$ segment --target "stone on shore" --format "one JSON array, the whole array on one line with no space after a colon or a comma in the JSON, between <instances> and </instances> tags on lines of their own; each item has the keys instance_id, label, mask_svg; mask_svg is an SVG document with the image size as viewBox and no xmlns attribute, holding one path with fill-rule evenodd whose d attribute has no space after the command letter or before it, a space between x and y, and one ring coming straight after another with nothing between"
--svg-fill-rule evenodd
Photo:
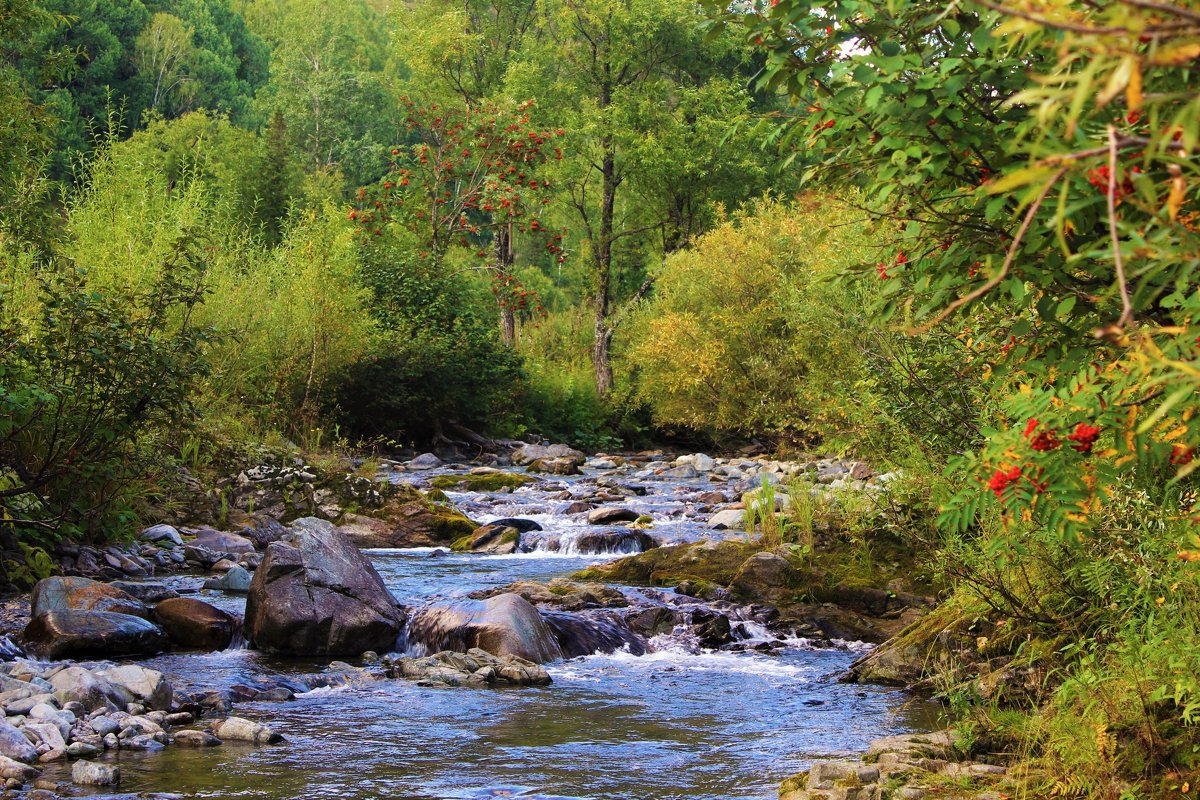
<instances>
[{"instance_id":1,"label":"stone on shore","mask_svg":"<svg viewBox=\"0 0 1200 800\"><path fill-rule=\"evenodd\" d=\"M154 710L170 710L173 694L172 688L161 672L138 665L129 664L98 672L97 676L107 681L129 697L128 703L137 703Z\"/></svg>"},{"instance_id":2,"label":"stone on shore","mask_svg":"<svg viewBox=\"0 0 1200 800\"><path fill-rule=\"evenodd\" d=\"M602 507L589 512L587 519L589 525L607 525L625 522L635 522L640 516L637 512L630 509L617 507Z\"/></svg>"}]
</instances>

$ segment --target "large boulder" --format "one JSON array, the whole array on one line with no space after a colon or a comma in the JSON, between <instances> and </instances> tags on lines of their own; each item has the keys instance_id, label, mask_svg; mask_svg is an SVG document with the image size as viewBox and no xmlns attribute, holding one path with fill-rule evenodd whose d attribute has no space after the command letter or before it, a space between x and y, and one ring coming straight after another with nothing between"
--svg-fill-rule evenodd
<instances>
[{"instance_id":1,"label":"large boulder","mask_svg":"<svg viewBox=\"0 0 1200 800\"><path fill-rule=\"evenodd\" d=\"M292 544L271 543L249 589L244 627L248 640L261 650L298 655L356 655L368 650L391 651L403 623L403 615L375 569L346 535L328 521L306 517L292 524Z\"/></svg>"},{"instance_id":2,"label":"large boulder","mask_svg":"<svg viewBox=\"0 0 1200 800\"><path fill-rule=\"evenodd\" d=\"M162 629L147 620L127 614L98 611L65 610L47 612L34 617L25 629L24 636L29 649L42 658L51 660L101 658L114 658L126 656L156 654L167 648L168 640Z\"/></svg>"},{"instance_id":3,"label":"large boulder","mask_svg":"<svg viewBox=\"0 0 1200 800\"><path fill-rule=\"evenodd\" d=\"M804 584L803 577L787 559L777 553L769 552L759 552L748 558L743 564L731 583L730 588L738 597L765 602L777 602L781 596L794 592Z\"/></svg>"},{"instance_id":4,"label":"large boulder","mask_svg":"<svg viewBox=\"0 0 1200 800\"><path fill-rule=\"evenodd\" d=\"M168 636L176 645L186 648L212 651L225 649L230 645L238 624L233 615L195 598L179 597L160 602L154 609L156 619Z\"/></svg>"},{"instance_id":5,"label":"large boulder","mask_svg":"<svg viewBox=\"0 0 1200 800\"><path fill-rule=\"evenodd\" d=\"M561 444L549 445L526 444L512 453L512 462L517 465L526 465L539 460L546 461L560 459L567 459L578 465L583 465L587 458L582 452Z\"/></svg>"},{"instance_id":6,"label":"large boulder","mask_svg":"<svg viewBox=\"0 0 1200 800\"><path fill-rule=\"evenodd\" d=\"M114 612L142 617L148 617L148 610L142 602L123 590L101 582L81 577L52 576L39 581L34 588L31 597L31 616L35 617L48 612L69 610Z\"/></svg>"},{"instance_id":7,"label":"large boulder","mask_svg":"<svg viewBox=\"0 0 1200 800\"><path fill-rule=\"evenodd\" d=\"M597 653L611 653L618 650L625 650L634 655L641 655L646 652L644 640L634 632L619 617L586 617L576 614L557 612L543 612L543 617L555 636L566 659Z\"/></svg>"},{"instance_id":8,"label":"large boulder","mask_svg":"<svg viewBox=\"0 0 1200 800\"><path fill-rule=\"evenodd\" d=\"M472 648L478 648L497 656L513 656L535 663L543 663L563 658L562 650L554 633L534 606L518 594L506 593L482 601L464 600L434 605L421 610L410 621L407 632L409 645L419 645L430 653L445 651L466 652Z\"/></svg>"}]
</instances>

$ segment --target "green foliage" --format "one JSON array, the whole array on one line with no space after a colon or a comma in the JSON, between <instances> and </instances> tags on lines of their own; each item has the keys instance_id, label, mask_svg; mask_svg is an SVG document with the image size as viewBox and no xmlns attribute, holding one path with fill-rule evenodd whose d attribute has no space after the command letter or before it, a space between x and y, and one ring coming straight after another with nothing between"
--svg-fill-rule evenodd
<instances>
[{"instance_id":1,"label":"green foliage","mask_svg":"<svg viewBox=\"0 0 1200 800\"><path fill-rule=\"evenodd\" d=\"M853 284L837 284L829 279L870 257L874 231L853 208L827 197L808 196L793 206L772 200L738 215L698 239L693 246L670 256L656 274L656 295L641 307L625 358L638 369L638 393L660 424L675 424L701 430L725 430L861 444L887 435L887 416L871 387L872 373L864 356L883 335L862 312L861 290Z\"/></svg>"},{"instance_id":2,"label":"green foliage","mask_svg":"<svg viewBox=\"0 0 1200 800\"><path fill-rule=\"evenodd\" d=\"M144 436L157 426L185 426L191 414L191 393L207 366L201 350L210 332L195 325L190 316L203 296L204 262L196 239L181 233L143 285L114 288L90 280L85 272L70 265L46 264L24 278L39 283L35 324L29 325L29 310L5 303L0 325L4 342L0 370L0 524L48 543L62 536L107 534L133 523L127 490L142 470Z\"/></svg>"}]
</instances>

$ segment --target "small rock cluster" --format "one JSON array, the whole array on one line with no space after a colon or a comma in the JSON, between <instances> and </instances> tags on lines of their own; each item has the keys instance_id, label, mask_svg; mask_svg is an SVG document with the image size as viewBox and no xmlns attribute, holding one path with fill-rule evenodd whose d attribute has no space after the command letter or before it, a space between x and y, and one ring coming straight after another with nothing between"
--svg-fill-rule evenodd
<instances>
[{"instance_id":1,"label":"small rock cluster","mask_svg":"<svg viewBox=\"0 0 1200 800\"><path fill-rule=\"evenodd\" d=\"M478 648L472 648L464 653L445 651L421 658L402 657L396 660L384 659L383 663L386 676L416 681L418 685L442 687L545 686L552 682L549 673L540 665L513 655L496 656Z\"/></svg>"},{"instance_id":2,"label":"small rock cluster","mask_svg":"<svg viewBox=\"0 0 1200 800\"><path fill-rule=\"evenodd\" d=\"M929 797L956 798L963 800L998 800L1002 795L981 786L1003 777L1007 770L1002 766L964 761L954 749L955 736L950 730L924 734L913 734L888 737L874 741L861 761L828 760L814 761L809 770L786 780L779 790L780 800L924 800Z\"/></svg>"},{"instance_id":3,"label":"small rock cluster","mask_svg":"<svg viewBox=\"0 0 1200 800\"><path fill-rule=\"evenodd\" d=\"M155 751L172 744L187 746L212 746L230 740L264 743L281 742L282 737L264 726L242 718L231 717L213 722L208 729L171 729L194 724L204 710L198 698L175 693L161 672L134 664L100 668L69 664L42 665L24 660L0 664L0 778L8 789L18 788L41 775L39 764L73 758L72 779L79 784L114 785L120 782L119 767L87 760L109 751Z\"/></svg>"}]
</instances>

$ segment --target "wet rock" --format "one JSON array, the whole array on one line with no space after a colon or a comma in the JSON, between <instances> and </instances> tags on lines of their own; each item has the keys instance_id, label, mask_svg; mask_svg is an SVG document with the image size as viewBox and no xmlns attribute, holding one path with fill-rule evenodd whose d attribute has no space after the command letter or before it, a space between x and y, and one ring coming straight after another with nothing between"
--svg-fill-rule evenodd
<instances>
[{"instance_id":1,"label":"wet rock","mask_svg":"<svg viewBox=\"0 0 1200 800\"><path fill-rule=\"evenodd\" d=\"M164 546L182 546L184 542L178 530L170 525L160 524L146 528L139 534L139 538L144 541L155 543Z\"/></svg>"},{"instance_id":2,"label":"wet rock","mask_svg":"<svg viewBox=\"0 0 1200 800\"><path fill-rule=\"evenodd\" d=\"M709 491L701 494L696 497L696 502L706 505L718 505L728 502L728 498L726 494L716 491Z\"/></svg>"},{"instance_id":3,"label":"wet rock","mask_svg":"<svg viewBox=\"0 0 1200 800\"><path fill-rule=\"evenodd\" d=\"M624 522L632 522L637 520L640 515L631 509L618 507L604 507L595 509L588 514L587 522L591 525L609 525Z\"/></svg>"},{"instance_id":4,"label":"wet rock","mask_svg":"<svg viewBox=\"0 0 1200 800\"><path fill-rule=\"evenodd\" d=\"M455 475L442 475L434 478L429 482L432 488L447 491L474 492L492 492L508 489L514 489L537 481L533 476L517 473L498 471L479 474Z\"/></svg>"},{"instance_id":5,"label":"wet rock","mask_svg":"<svg viewBox=\"0 0 1200 800\"><path fill-rule=\"evenodd\" d=\"M247 719L238 717L230 717L212 724L212 734L224 741L241 741L259 744L272 744L284 741L284 737L278 733L265 726Z\"/></svg>"},{"instance_id":6,"label":"wet rock","mask_svg":"<svg viewBox=\"0 0 1200 800\"><path fill-rule=\"evenodd\" d=\"M287 534L287 528L273 517L265 514L256 513L248 515L241 515L237 516L239 528L237 533L251 541L257 550L265 550L270 543L281 540Z\"/></svg>"},{"instance_id":7,"label":"wet rock","mask_svg":"<svg viewBox=\"0 0 1200 800\"><path fill-rule=\"evenodd\" d=\"M4 720L0 718L0 755L16 761L25 762L32 762L37 760L38 756L37 750L19 730Z\"/></svg>"},{"instance_id":8,"label":"wet rock","mask_svg":"<svg viewBox=\"0 0 1200 800\"><path fill-rule=\"evenodd\" d=\"M2 755L0 755L0 778L8 780L15 780L23 783L37 777L41 773L38 768L28 765Z\"/></svg>"},{"instance_id":9,"label":"wet rock","mask_svg":"<svg viewBox=\"0 0 1200 800\"><path fill-rule=\"evenodd\" d=\"M234 565L219 578L213 578L205 581L204 588L240 594L248 594L253 578L253 574L245 568L239 565Z\"/></svg>"},{"instance_id":10,"label":"wet rock","mask_svg":"<svg viewBox=\"0 0 1200 800\"><path fill-rule=\"evenodd\" d=\"M99 672L97 676L107 681L130 698L127 703L136 702L149 708L157 710L169 710L172 704L173 690L161 672L137 665L130 664L117 667Z\"/></svg>"},{"instance_id":11,"label":"wet rock","mask_svg":"<svg viewBox=\"0 0 1200 800\"><path fill-rule=\"evenodd\" d=\"M212 651L225 649L231 644L238 622L231 614L195 598L174 598L159 603L154 610L156 619L173 643L185 648Z\"/></svg>"},{"instance_id":12,"label":"wet rock","mask_svg":"<svg viewBox=\"0 0 1200 800\"><path fill-rule=\"evenodd\" d=\"M561 512L566 515L582 514L590 511L594 508L594 504L588 501L576 501L567 505Z\"/></svg>"},{"instance_id":13,"label":"wet rock","mask_svg":"<svg viewBox=\"0 0 1200 800\"><path fill-rule=\"evenodd\" d=\"M495 525L510 527L515 529L521 533L525 533L543 530L542 526L533 520L517 518L501 518L486 524Z\"/></svg>"},{"instance_id":14,"label":"wet rock","mask_svg":"<svg viewBox=\"0 0 1200 800\"><path fill-rule=\"evenodd\" d=\"M582 533L568 542L564 541L561 549L585 555L623 553L628 554L644 552L658 546L658 542L649 534L641 530L617 529L616 530Z\"/></svg>"},{"instance_id":15,"label":"wet rock","mask_svg":"<svg viewBox=\"0 0 1200 800\"><path fill-rule=\"evenodd\" d=\"M474 592L467 595L474 599L484 599L506 593L518 594L535 606L553 608L565 611L577 611L588 609L628 607L629 601L620 590L600 583L580 583L556 577L546 584L528 581L518 581L505 587Z\"/></svg>"},{"instance_id":16,"label":"wet rock","mask_svg":"<svg viewBox=\"0 0 1200 800\"><path fill-rule=\"evenodd\" d=\"M572 658L598 653L608 654L621 649L636 655L642 655L646 652L644 641L617 617L580 616L576 614L543 611L543 618L554 634L559 644L564 658Z\"/></svg>"},{"instance_id":17,"label":"wet rock","mask_svg":"<svg viewBox=\"0 0 1200 800\"><path fill-rule=\"evenodd\" d=\"M39 581L32 592L30 613L33 618L51 611L99 611L147 617L148 611L145 605L136 598L116 587L87 578L54 576Z\"/></svg>"},{"instance_id":18,"label":"wet rock","mask_svg":"<svg viewBox=\"0 0 1200 800\"><path fill-rule=\"evenodd\" d=\"M250 539L237 534L209 529L199 529L190 543L197 547L201 547L213 553L237 555L256 551L254 544Z\"/></svg>"},{"instance_id":19,"label":"wet rock","mask_svg":"<svg viewBox=\"0 0 1200 800\"><path fill-rule=\"evenodd\" d=\"M683 621L680 613L666 607L657 606L632 613L626 617L626 624L634 631L648 638L661 634L669 633L679 624Z\"/></svg>"},{"instance_id":20,"label":"wet rock","mask_svg":"<svg viewBox=\"0 0 1200 800\"><path fill-rule=\"evenodd\" d=\"M369 516L346 514L341 519L341 529L359 548L398 548L449 544L471 534L479 526L450 504L443 502L433 502L409 487L402 497L391 501L383 508Z\"/></svg>"},{"instance_id":21,"label":"wet rock","mask_svg":"<svg viewBox=\"0 0 1200 800\"><path fill-rule=\"evenodd\" d=\"M708 611L698 611L693 614L691 630L702 647L713 649L718 648L733 641L732 627L728 618L723 615Z\"/></svg>"},{"instance_id":22,"label":"wet rock","mask_svg":"<svg viewBox=\"0 0 1200 800\"><path fill-rule=\"evenodd\" d=\"M219 738L208 732L199 730L182 730L174 732L172 739L174 743L181 746L196 747L208 747L221 745L224 742Z\"/></svg>"},{"instance_id":23,"label":"wet rock","mask_svg":"<svg viewBox=\"0 0 1200 800\"><path fill-rule=\"evenodd\" d=\"M586 456L581 452L563 444L547 445L526 444L512 453L512 463L519 466L526 465L538 460L567 459L578 465L585 464Z\"/></svg>"},{"instance_id":24,"label":"wet rock","mask_svg":"<svg viewBox=\"0 0 1200 800\"><path fill-rule=\"evenodd\" d=\"M378 573L348 537L327 521L307 517L292 524L292 546L281 542L271 544L261 567L255 574L247 600L245 627L247 639L264 651L299 655L358 654L368 649L391 651L404 619Z\"/></svg>"},{"instance_id":25,"label":"wet rock","mask_svg":"<svg viewBox=\"0 0 1200 800\"><path fill-rule=\"evenodd\" d=\"M72 779L77 785L112 786L119 785L121 781L120 766L105 764L83 760L75 762L72 768Z\"/></svg>"},{"instance_id":26,"label":"wet rock","mask_svg":"<svg viewBox=\"0 0 1200 800\"><path fill-rule=\"evenodd\" d=\"M481 526L470 537L466 537L454 543L452 549L459 551L468 551L477 553L496 554L511 554L518 551L521 541L521 534L516 528L495 524Z\"/></svg>"},{"instance_id":27,"label":"wet rock","mask_svg":"<svg viewBox=\"0 0 1200 800\"><path fill-rule=\"evenodd\" d=\"M144 603L151 603L179 596L178 592L161 583L151 583L128 581L113 581L108 585L134 597Z\"/></svg>"},{"instance_id":28,"label":"wet rock","mask_svg":"<svg viewBox=\"0 0 1200 800\"><path fill-rule=\"evenodd\" d=\"M544 663L562 658L562 651L555 636L535 607L519 595L506 593L482 601L464 600L430 606L416 613L410 621L407 631L410 644L422 644L428 651L437 652L446 650L464 652L476 647L497 656L514 656L535 663Z\"/></svg>"},{"instance_id":29,"label":"wet rock","mask_svg":"<svg viewBox=\"0 0 1200 800\"><path fill-rule=\"evenodd\" d=\"M445 651L421 658L406 657L385 664L385 669L389 677L413 680L424 685L452 687L519 686L543 686L551 684L551 677L542 666L514 656L497 656L477 648L473 648L464 653Z\"/></svg>"},{"instance_id":30,"label":"wet rock","mask_svg":"<svg viewBox=\"0 0 1200 800\"><path fill-rule=\"evenodd\" d=\"M31 650L42 657L50 660L100 658L155 654L164 651L168 642L167 637L159 627L142 618L126 614L96 611L65 610L48 612L35 617L25 629L24 636Z\"/></svg>"}]
</instances>

